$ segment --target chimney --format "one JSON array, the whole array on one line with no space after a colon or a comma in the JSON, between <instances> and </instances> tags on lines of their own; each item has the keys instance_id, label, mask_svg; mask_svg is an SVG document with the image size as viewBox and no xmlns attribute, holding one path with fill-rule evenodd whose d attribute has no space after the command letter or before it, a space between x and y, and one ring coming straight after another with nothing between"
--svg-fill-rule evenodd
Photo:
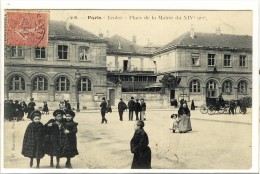
<instances>
[{"instance_id":1,"label":"chimney","mask_svg":"<svg viewBox=\"0 0 260 174\"><path fill-rule=\"evenodd\" d=\"M194 28L192 23L191 25L190 32L190 36L193 40L195 36L195 33Z\"/></svg>"},{"instance_id":2,"label":"chimney","mask_svg":"<svg viewBox=\"0 0 260 174\"><path fill-rule=\"evenodd\" d=\"M66 30L68 30L68 32L71 28L71 23L70 18L67 18L66 23Z\"/></svg>"},{"instance_id":3,"label":"chimney","mask_svg":"<svg viewBox=\"0 0 260 174\"><path fill-rule=\"evenodd\" d=\"M99 33L99 37L103 38L103 33Z\"/></svg>"},{"instance_id":4,"label":"chimney","mask_svg":"<svg viewBox=\"0 0 260 174\"><path fill-rule=\"evenodd\" d=\"M136 44L136 37L137 36L133 35L132 40L132 42Z\"/></svg>"},{"instance_id":5,"label":"chimney","mask_svg":"<svg viewBox=\"0 0 260 174\"><path fill-rule=\"evenodd\" d=\"M220 27L217 27L216 30L216 35L221 35L221 31Z\"/></svg>"}]
</instances>

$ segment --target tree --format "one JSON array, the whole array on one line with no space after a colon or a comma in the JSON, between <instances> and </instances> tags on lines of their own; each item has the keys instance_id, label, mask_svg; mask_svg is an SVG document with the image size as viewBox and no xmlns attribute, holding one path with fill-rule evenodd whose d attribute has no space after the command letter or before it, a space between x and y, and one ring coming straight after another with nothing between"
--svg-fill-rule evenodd
<instances>
[{"instance_id":1,"label":"tree","mask_svg":"<svg viewBox=\"0 0 260 174\"><path fill-rule=\"evenodd\" d=\"M165 74L161 80L158 82L162 83L162 92L165 93L165 89L167 88L168 89L173 89L178 85L177 82L176 77L173 75L169 74Z\"/></svg>"}]
</instances>

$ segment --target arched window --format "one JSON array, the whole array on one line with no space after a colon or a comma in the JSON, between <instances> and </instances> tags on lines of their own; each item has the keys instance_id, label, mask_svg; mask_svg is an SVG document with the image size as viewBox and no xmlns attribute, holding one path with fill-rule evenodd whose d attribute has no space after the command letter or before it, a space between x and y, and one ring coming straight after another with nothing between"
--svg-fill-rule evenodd
<instances>
[{"instance_id":1,"label":"arched window","mask_svg":"<svg viewBox=\"0 0 260 174\"><path fill-rule=\"evenodd\" d=\"M208 97L212 98L217 97L217 86L215 81L213 80L209 80L211 81L207 82L206 89L207 87L207 97Z\"/></svg>"},{"instance_id":2,"label":"arched window","mask_svg":"<svg viewBox=\"0 0 260 174\"><path fill-rule=\"evenodd\" d=\"M69 91L70 89L70 82L68 78L64 77L59 77L56 81L56 91Z\"/></svg>"},{"instance_id":3,"label":"arched window","mask_svg":"<svg viewBox=\"0 0 260 174\"><path fill-rule=\"evenodd\" d=\"M9 90L13 90L17 91L21 90L25 90L25 81L23 77L18 75L14 75L16 76L11 77L9 83Z\"/></svg>"},{"instance_id":4,"label":"arched window","mask_svg":"<svg viewBox=\"0 0 260 174\"><path fill-rule=\"evenodd\" d=\"M247 82L243 80L244 81L240 81L238 84L238 93L241 94L246 94L247 92L247 86L248 88Z\"/></svg>"},{"instance_id":5,"label":"arched window","mask_svg":"<svg viewBox=\"0 0 260 174\"><path fill-rule=\"evenodd\" d=\"M78 86L77 84L78 90L79 91L91 91L91 82L88 78L84 77L85 78L81 78L78 82Z\"/></svg>"},{"instance_id":6,"label":"arched window","mask_svg":"<svg viewBox=\"0 0 260 174\"><path fill-rule=\"evenodd\" d=\"M200 85L201 87L200 82L199 80L193 80L192 82L191 80L190 87L190 92L194 93L198 93L201 92L201 88Z\"/></svg>"},{"instance_id":7,"label":"arched window","mask_svg":"<svg viewBox=\"0 0 260 174\"><path fill-rule=\"evenodd\" d=\"M231 93L232 91L232 82L228 80L226 82L225 80L223 84L222 85L222 93Z\"/></svg>"},{"instance_id":8,"label":"arched window","mask_svg":"<svg viewBox=\"0 0 260 174\"><path fill-rule=\"evenodd\" d=\"M35 78L33 82L33 90L44 91L48 90L48 82L46 78L42 76L39 76Z\"/></svg>"}]
</instances>

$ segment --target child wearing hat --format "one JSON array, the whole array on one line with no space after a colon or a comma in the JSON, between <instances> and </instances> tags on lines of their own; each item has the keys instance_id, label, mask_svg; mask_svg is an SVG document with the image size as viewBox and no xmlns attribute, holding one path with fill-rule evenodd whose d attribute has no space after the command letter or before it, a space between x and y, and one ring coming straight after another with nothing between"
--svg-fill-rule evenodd
<instances>
[{"instance_id":1,"label":"child wearing hat","mask_svg":"<svg viewBox=\"0 0 260 174\"><path fill-rule=\"evenodd\" d=\"M60 164L59 164L61 156L62 158L63 156L63 150L65 138L65 132L63 116L66 113L62 110L58 109L53 112L54 119L50 119L44 126L46 130L46 135L45 142L46 146L45 149L45 153L49 155L50 157L50 167L53 167L53 157L56 156L56 162L57 160L56 167L56 168L60 168Z\"/></svg>"},{"instance_id":2,"label":"child wearing hat","mask_svg":"<svg viewBox=\"0 0 260 174\"><path fill-rule=\"evenodd\" d=\"M65 119L64 124L65 132L66 136L64 144L64 151L63 156L67 158L66 167L68 168L72 168L71 162L71 158L72 158L79 154L77 148L77 138L76 136L78 123L74 122L75 113L71 110L67 109L66 111L65 109Z\"/></svg>"},{"instance_id":3,"label":"child wearing hat","mask_svg":"<svg viewBox=\"0 0 260 174\"><path fill-rule=\"evenodd\" d=\"M30 158L30 167L34 166L33 165L33 158L36 158L37 162L37 166L35 167L39 168L40 164L40 159L44 157L45 153L44 155L44 127L42 123L40 122L41 118L41 112L39 111L35 111L31 113L32 122L29 124L25 132L23 141L22 154L23 155Z\"/></svg>"}]
</instances>

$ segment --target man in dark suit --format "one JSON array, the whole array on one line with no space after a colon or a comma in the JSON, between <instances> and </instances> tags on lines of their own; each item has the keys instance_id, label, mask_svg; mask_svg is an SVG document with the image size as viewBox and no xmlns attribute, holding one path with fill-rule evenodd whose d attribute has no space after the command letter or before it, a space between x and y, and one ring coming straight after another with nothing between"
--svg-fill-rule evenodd
<instances>
[{"instance_id":1,"label":"man in dark suit","mask_svg":"<svg viewBox=\"0 0 260 174\"><path fill-rule=\"evenodd\" d=\"M106 112L107 108L107 103L105 99L105 97L102 98L102 103L100 105L101 109L102 123L101 121L102 125L105 121L107 124L107 119L105 117Z\"/></svg>"},{"instance_id":2,"label":"man in dark suit","mask_svg":"<svg viewBox=\"0 0 260 174\"><path fill-rule=\"evenodd\" d=\"M141 106L139 102L139 99L136 99L135 106L135 110L136 120L139 120L139 116L138 116L141 110Z\"/></svg>"},{"instance_id":3,"label":"man in dark suit","mask_svg":"<svg viewBox=\"0 0 260 174\"><path fill-rule=\"evenodd\" d=\"M128 103L129 115L129 121L133 121L133 114L135 107L134 97L131 97L131 101L130 99Z\"/></svg>"}]
</instances>

